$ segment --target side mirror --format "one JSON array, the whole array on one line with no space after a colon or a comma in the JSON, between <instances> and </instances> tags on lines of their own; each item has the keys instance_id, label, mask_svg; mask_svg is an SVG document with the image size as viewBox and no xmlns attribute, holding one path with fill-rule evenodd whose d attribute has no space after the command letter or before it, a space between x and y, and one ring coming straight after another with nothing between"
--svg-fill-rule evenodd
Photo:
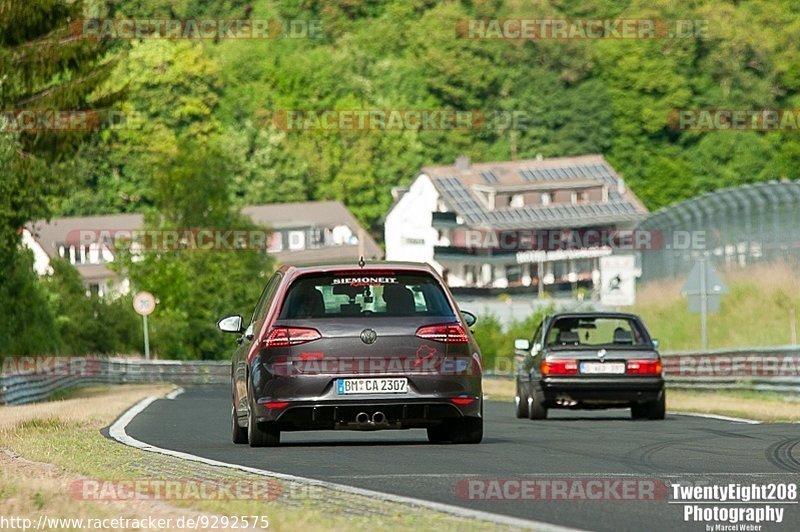
<instances>
[{"instance_id":1,"label":"side mirror","mask_svg":"<svg viewBox=\"0 0 800 532\"><path fill-rule=\"evenodd\" d=\"M659 347L660 343L658 339L652 339L652 342L653 348L657 350Z\"/></svg>"},{"instance_id":2,"label":"side mirror","mask_svg":"<svg viewBox=\"0 0 800 532\"><path fill-rule=\"evenodd\" d=\"M530 348L530 341L526 339L515 339L514 344L514 346L515 350L522 351L528 351Z\"/></svg>"},{"instance_id":3,"label":"side mirror","mask_svg":"<svg viewBox=\"0 0 800 532\"><path fill-rule=\"evenodd\" d=\"M472 313L468 311L461 311L462 318L463 318L466 325L470 328L476 324L477 320L477 316Z\"/></svg>"},{"instance_id":4,"label":"side mirror","mask_svg":"<svg viewBox=\"0 0 800 532\"><path fill-rule=\"evenodd\" d=\"M244 330L243 324L244 322L243 317L238 315L226 317L217 322L217 326L222 332L233 333L241 334Z\"/></svg>"}]
</instances>

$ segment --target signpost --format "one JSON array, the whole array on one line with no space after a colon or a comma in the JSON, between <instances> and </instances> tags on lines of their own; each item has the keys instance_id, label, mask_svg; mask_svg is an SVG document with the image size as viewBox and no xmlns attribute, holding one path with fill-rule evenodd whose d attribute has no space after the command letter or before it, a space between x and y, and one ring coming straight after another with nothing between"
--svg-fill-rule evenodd
<instances>
[{"instance_id":1,"label":"signpost","mask_svg":"<svg viewBox=\"0 0 800 532\"><path fill-rule=\"evenodd\" d=\"M600 297L602 305L615 306L626 306L635 304L635 287L636 273L635 257L631 255L611 255L600 258Z\"/></svg>"},{"instance_id":2,"label":"signpost","mask_svg":"<svg viewBox=\"0 0 800 532\"><path fill-rule=\"evenodd\" d=\"M154 311L156 305L156 301L154 297L151 293L145 291L141 291L134 296L133 303L134 310L143 317L144 348L146 361L150 359L148 330L147 317Z\"/></svg>"},{"instance_id":3,"label":"signpost","mask_svg":"<svg viewBox=\"0 0 800 532\"><path fill-rule=\"evenodd\" d=\"M703 257L696 262L681 290L681 294L688 297L688 310L693 313L700 313L701 321L701 344L703 350L708 348L708 312L718 312L720 307L720 296L728 293L727 288L713 267L708 261L708 257Z\"/></svg>"}]
</instances>

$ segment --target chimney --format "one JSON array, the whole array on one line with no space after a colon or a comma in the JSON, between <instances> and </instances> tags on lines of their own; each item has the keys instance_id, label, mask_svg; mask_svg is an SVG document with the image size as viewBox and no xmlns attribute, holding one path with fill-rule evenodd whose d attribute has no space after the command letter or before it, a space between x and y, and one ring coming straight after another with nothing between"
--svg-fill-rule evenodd
<instances>
[{"instance_id":1,"label":"chimney","mask_svg":"<svg viewBox=\"0 0 800 532\"><path fill-rule=\"evenodd\" d=\"M455 163L456 169L462 172L466 172L469 171L471 162L469 156L465 155L461 155L456 158Z\"/></svg>"}]
</instances>

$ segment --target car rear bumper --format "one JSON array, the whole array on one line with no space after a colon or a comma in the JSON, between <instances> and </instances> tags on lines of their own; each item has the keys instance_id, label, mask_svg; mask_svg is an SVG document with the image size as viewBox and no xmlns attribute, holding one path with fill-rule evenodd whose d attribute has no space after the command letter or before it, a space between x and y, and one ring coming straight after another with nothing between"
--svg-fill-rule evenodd
<instances>
[{"instance_id":1,"label":"car rear bumper","mask_svg":"<svg viewBox=\"0 0 800 532\"><path fill-rule=\"evenodd\" d=\"M347 400L306 401L295 401L282 408L276 409L267 408L262 404L257 405L256 422L275 422L280 430L314 430L337 429L362 430L420 428L439 425L444 420L465 417L481 417L481 399L478 395L468 404L455 404L451 398L394 398ZM359 414L366 414L369 422L358 421ZM385 418L375 423L374 418L379 413Z\"/></svg>"},{"instance_id":2,"label":"car rear bumper","mask_svg":"<svg viewBox=\"0 0 800 532\"><path fill-rule=\"evenodd\" d=\"M541 384L546 403L554 404L561 400L567 404L570 400L580 403L613 404L626 404L650 402L658 400L664 392L664 382L662 378L646 377L639 378L619 377L588 378L584 377L551 377L542 379Z\"/></svg>"}]
</instances>

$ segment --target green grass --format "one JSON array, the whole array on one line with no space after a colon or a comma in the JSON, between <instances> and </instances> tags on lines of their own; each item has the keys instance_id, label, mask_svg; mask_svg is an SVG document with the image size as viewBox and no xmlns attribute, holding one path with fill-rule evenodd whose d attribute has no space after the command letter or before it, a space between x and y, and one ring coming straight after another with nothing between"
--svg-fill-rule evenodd
<instances>
[{"instance_id":1,"label":"green grass","mask_svg":"<svg viewBox=\"0 0 800 532\"><path fill-rule=\"evenodd\" d=\"M726 348L788 345L791 341L791 309L795 308L800 314L800 287L793 268L783 264L774 264L721 273L730 293L722 296L720 312L709 314L708 326L709 348ZM676 280L650 283L638 288L637 304L631 309L642 316L653 336L660 339L662 351L679 350L692 350L700 348L700 315L688 312L686 297L680 296L680 290L685 278Z\"/></svg>"}]
</instances>

